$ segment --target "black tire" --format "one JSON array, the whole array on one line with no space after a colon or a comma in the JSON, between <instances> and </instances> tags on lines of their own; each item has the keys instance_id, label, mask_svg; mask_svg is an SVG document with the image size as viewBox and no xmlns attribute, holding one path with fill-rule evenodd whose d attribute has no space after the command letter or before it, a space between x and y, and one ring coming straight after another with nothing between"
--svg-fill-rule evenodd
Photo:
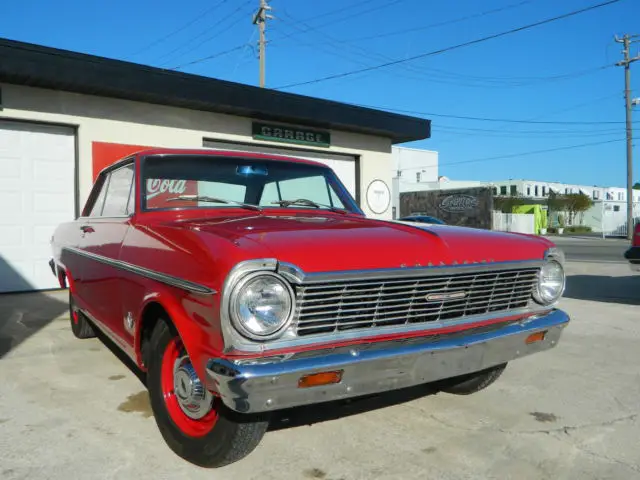
<instances>
[{"instance_id":1,"label":"black tire","mask_svg":"<svg viewBox=\"0 0 640 480\"><path fill-rule=\"evenodd\" d=\"M94 328L85 316L76 308L74 299L72 293L69 291L69 311L71 327L72 332L76 338L83 339L92 338L96 336Z\"/></svg>"},{"instance_id":2,"label":"black tire","mask_svg":"<svg viewBox=\"0 0 640 480\"><path fill-rule=\"evenodd\" d=\"M147 384L149 391L151 405L157 425L165 441L174 453L188 461L202 467L219 467L233 463L248 455L257 447L268 427L268 419L261 417L237 414L226 408L219 399L213 399L218 415L213 428L204 435L196 437L188 435L174 422L168 409L162 387L162 363L165 352L171 343L180 339L162 318L156 325L148 345L148 361Z\"/></svg>"},{"instance_id":3,"label":"black tire","mask_svg":"<svg viewBox=\"0 0 640 480\"><path fill-rule=\"evenodd\" d=\"M469 395L485 389L496 381L503 373L508 363L505 363L500 365L477 372L444 380L437 383L438 390L451 394L462 395Z\"/></svg>"}]
</instances>

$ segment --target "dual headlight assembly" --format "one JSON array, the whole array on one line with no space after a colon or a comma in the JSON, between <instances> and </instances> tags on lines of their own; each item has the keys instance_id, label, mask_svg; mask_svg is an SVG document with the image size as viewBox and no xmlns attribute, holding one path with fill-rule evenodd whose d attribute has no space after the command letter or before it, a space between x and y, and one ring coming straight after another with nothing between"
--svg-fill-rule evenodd
<instances>
[{"instance_id":1,"label":"dual headlight assembly","mask_svg":"<svg viewBox=\"0 0 640 480\"><path fill-rule=\"evenodd\" d=\"M295 294L289 283L277 274L269 272L255 272L242 278L232 291L229 304L229 311L231 320L237 331L247 338L254 340L267 340L280 336L292 321L295 308ZM561 263L551 258L541 267L533 291L533 299L538 303L545 306L549 306L555 303L562 296L565 286L565 274Z\"/></svg>"}]
</instances>

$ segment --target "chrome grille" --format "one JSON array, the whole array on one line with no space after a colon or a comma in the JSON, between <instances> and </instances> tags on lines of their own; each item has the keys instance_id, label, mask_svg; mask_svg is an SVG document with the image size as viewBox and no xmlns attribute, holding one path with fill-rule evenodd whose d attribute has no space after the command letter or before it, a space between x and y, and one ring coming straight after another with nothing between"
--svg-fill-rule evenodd
<instances>
[{"instance_id":1,"label":"chrome grille","mask_svg":"<svg viewBox=\"0 0 640 480\"><path fill-rule=\"evenodd\" d=\"M296 287L297 303L297 331L300 336L357 329L459 319L464 317L527 307L539 268L513 269L449 275L433 275L409 279L369 280L352 280L303 285ZM461 291L467 294L462 298L449 298L427 301L427 295L435 299L435 294L460 294Z\"/></svg>"}]
</instances>

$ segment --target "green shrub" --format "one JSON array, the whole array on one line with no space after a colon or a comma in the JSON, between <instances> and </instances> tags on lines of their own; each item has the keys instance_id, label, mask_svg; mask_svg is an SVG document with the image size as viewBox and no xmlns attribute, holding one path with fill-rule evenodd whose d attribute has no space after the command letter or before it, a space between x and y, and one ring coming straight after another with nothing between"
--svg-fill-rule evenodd
<instances>
[{"instance_id":1,"label":"green shrub","mask_svg":"<svg viewBox=\"0 0 640 480\"><path fill-rule=\"evenodd\" d=\"M581 225L577 226L571 226L565 227L565 232L568 233L588 233L592 231L592 228L588 226L584 226Z\"/></svg>"}]
</instances>

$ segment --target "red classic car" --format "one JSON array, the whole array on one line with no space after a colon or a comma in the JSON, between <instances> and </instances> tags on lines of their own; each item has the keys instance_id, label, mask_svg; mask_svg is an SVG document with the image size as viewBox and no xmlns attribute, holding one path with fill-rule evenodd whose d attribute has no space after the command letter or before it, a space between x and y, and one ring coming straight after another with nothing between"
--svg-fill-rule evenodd
<instances>
[{"instance_id":1,"label":"red classic car","mask_svg":"<svg viewBox=\"0 0 640 480\"><path fill-rule=\"evenodd\" d=\"M239 460L255 448L265 432L271 411L372 394L436 381L441 391L459 394L475 393L493 383L511 360L555 347L570 318L555 306L564 291L563 255L550 241L536 237L438 225L406 224L367 218L334 173L323 164L281 156L236 152L158 149L140 152L101 171L79 219L59 226L53 235L51 267L62 287L68 286L72 332L79 338L93 337L98 328L129 356L145 374L155 420L167 444L175 453L200 466L220 466Z\"/></svg>"},{"instance_id":2,"label":"red classic car","mask_svg":"<svg viewBox=\"0 0 640 480\"><path fill-rule=\"evenodd\" d=\"M632 271L636 272L640 272L640 223L637 223L634 228L634 234L633 232L632 242L628 249L624 253L624 258L627 260Z\"/></svg>"}]
</instances>

